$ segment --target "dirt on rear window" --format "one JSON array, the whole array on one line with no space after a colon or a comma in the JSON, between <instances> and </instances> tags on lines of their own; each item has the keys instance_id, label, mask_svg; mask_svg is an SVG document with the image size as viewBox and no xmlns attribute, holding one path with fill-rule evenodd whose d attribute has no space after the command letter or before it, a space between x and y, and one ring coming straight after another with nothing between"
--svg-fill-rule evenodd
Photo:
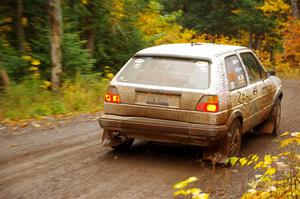
<instances>
[{"instance_id":1,"label":"dirt on rear window","mask_svg":"<svg viewBox=\"0 0 300 199\"><path fill-rule=\"evenodd\" d=\"M186 59L171 58L159 57L137 57L132 59L126 64L117 77L117 81L122 82L141 84L150 85L172 87L184 88L195 89L207 89L209 86L209 77L210 65L207 61Z\"/></svg>"}]
</instances>

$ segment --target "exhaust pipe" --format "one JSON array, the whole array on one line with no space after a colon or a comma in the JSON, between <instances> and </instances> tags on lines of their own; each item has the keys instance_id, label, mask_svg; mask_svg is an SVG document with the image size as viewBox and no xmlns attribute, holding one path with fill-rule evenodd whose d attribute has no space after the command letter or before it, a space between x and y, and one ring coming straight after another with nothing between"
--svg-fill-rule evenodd
<instances>
[{"instance_id":1,"label":"exhaust pipe","mask_svg":"<svg viewBox=\"0 0 300 199\"><path fill-rule=\"evenodd\" d=\"M120 143L118 144L121 144L128 140L127 136L126 135L118 134L117 136L113 136L113 140L114 139L118 142Z\"/></svg>"},{"instance_id":2,"label":"exhaust pipe","mask_svg":"<svg viewBox=\"0 0 300 199\"><path fill-rule=\"evenodd\" d=\"M114 146L119 145L127 141L128 139L129 138L125 135L119 133L121 132L115 131L110 135L103 135L103 137L102 141L101 146L106 147L110 147Z\"/></svg>"}]
</instances>

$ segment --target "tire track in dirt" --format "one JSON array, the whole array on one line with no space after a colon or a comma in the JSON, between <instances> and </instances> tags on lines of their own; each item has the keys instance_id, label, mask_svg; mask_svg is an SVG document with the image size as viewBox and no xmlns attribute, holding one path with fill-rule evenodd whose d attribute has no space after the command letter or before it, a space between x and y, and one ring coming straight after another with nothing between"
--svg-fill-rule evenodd
<instances>
[{"instance_id":1,"label":"tire track in dirt","mask_svg":"<svg viewBox=\"0 0 300 199\"><path fill-rule=\"evenodd\" d=\"M74 153L82 150L89 147L94 147L94 145L98 144L98 141L92 140L86 140L82 141L77 141L76 143L59 146L59 145L44 149L40 152L36 152L24 157L22 156L14 160L10 160L8 164L4 164L0 169L5 175L0 174L0 178L5 181L10 180L14 180L14 179L24 175L29 176L41 169L48 166L51 166L51 163L55 161L61 157L68 157ZM38 167L38 170L32 170L32 169ZM12 165L18 165L13 167Z\"/></svg>"}]
</instances>

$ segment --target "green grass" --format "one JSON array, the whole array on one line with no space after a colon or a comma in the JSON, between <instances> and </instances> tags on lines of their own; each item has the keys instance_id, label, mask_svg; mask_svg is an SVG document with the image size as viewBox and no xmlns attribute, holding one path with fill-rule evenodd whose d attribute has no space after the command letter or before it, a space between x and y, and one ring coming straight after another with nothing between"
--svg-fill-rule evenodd
<instances>
[{"instance_id":1,"label":"green grass","mask_svg":"<svg viewBox=\"0 0 300 199\"><path fill-rule=\"evenodd\" d=\"M101 110L103 105L103 96L109 81L96 75L82 76L78 75L74 80L65 80L63 85L59 93L54 93L51 91L41 87L43 81L28 79L18 84L12 85L3 93L0 96L0 120L9 119L16 120L20 119L39 118L43 116L58 115L66 114L87 113L95 112Z\"/></svg>"},{"instance_id":2,"label":"green grass","mask_svg":"<svg viewBox=\"0 0 300 199\"><path fill-rule=\"evenodd\" d=\"M299 69L295 69L290 71L284 72L279 72L275 75L277 75L282 79L296 80L300 80L300 71Z\"/></svg>"}]
</instances>

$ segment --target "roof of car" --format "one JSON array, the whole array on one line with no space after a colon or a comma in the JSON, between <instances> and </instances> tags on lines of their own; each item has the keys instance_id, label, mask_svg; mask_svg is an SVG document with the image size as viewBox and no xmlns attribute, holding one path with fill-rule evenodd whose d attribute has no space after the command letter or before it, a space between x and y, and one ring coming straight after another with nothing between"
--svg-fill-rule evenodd
<instances>
[{"instance_id":1,"label":"roof of car","mask_svg":"<svg viewBox=\"0 0 300 199\"><path fill-rule=\"evenodd\" d=\"M241 46L227 45L223 45L208 43L200 43L194 44L188 43L190 44L184 43L186 44L171 44L156 46L144 49L136 53L136 56L162 56L183 57L200 58L205 58L209 59L214 56L215 56L229 52L248 48Z\"/></svg>"}]
</instances>

